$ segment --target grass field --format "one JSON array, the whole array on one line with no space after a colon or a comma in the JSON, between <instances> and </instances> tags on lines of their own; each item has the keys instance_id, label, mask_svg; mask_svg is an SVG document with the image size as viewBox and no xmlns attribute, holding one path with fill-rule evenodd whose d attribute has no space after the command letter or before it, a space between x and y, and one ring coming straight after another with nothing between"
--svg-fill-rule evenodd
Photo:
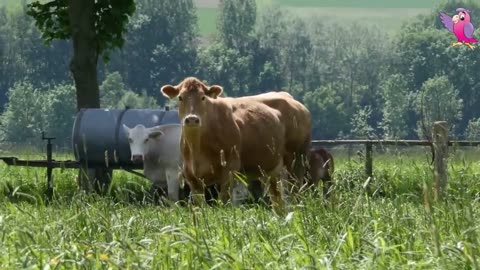
<instances>
[{"instance_id":1,"label":"grass field","mask_svg":"<svg viewBox=\"0 0 480 270\"><path fill-rule=\"evenodd\" d=\"M399 29L403 23L411 19L420 14L426 14L432 10L441 0L433 0L417 1L413 0L397 1L389 0L385 1L379 0L344 0L340 1L334 0L258 0L259 8L260 11L272 4L277 5L289 11L293 14L304 18L315 17L322 18L326 24L359 24L377 27L379 30L391 33ZM204 35L214 34L216 30L216 22L218 10L215 7L218 1L206 0L197 0L200 31Z\"/></svg>"},{"instance_id":2,"label":"grass field","mask_svg":"<svg viewBox=\"0 0 480 270\"><path fill-rule=\"evenodd\" d=\"M399 29L403 22L407 21L417 15L430 12L434 6L444 0L404 0L400 1L390 0L306 0L257 0L260 11L261 10L271 5L278 5L296 15L307 18L311 16L320 17L324 19L326 23L344 24L357 23L372 26L376 26L380 29L390 33ZM198 7L199 26L201 35L213 35L216 31L216 20L218 16L218 0L194 0ZM20 0L0 0L0 6L4 5L10 8L20 7Z\"/></svg>"},{"instance_id":3,"label":"grass field","mask_svg":"<svg viewBox=\"0 0 480 270\"><path fill-rule=\"evenodd\" d=\"M86 196L76 191L74 170L55 171L57 201L47 205L43 203L41 194L44 187L44 170L0 166L0 236L0 269L181 269L427 269L477 269L480 243L478 232L480 213L478 209L480 165L478 158L479 149L466 154L459 150L449 162L450 182L449 194L445 202L425 203L423 183L431 183L432 174L427 162L428 154L419 151L414 158L407 158L404 153L374 154L375 181L373 187L377 191L374 196L366 196L363 190L363 163L355 156L349 163L343 153L336 151L336 202L333 206L307 193L299 204L291 204L287 217L276 216L268 208L257 205L247 205L235 208L230 206L199 208L172 206L158 206L142 201L147 182L129 174L116 172L109 197Z\"/></svg>"}]
</instances>

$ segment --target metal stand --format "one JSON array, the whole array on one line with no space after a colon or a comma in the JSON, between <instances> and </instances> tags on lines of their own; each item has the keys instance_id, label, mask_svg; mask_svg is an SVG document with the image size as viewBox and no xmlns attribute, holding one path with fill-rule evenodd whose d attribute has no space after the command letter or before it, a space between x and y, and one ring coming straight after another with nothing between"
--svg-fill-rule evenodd
<instances>
[{"instance_id":1,"label":"metal stand","mask_svg":"<svg viewBox=\"0 0 480 270\"><path fill-rule=\"evenodd\" d=\"M47 140L47 150L46 148L47 154L47 184L46 195L48 200L51 200L53 196L53 179L52 177L53 167L52 160L53 162L52 155L52 145L51 141L57 138L53 137L45 137L45 133L46 132L42 131L42 140Z\"/></svg>"}]
</instances>

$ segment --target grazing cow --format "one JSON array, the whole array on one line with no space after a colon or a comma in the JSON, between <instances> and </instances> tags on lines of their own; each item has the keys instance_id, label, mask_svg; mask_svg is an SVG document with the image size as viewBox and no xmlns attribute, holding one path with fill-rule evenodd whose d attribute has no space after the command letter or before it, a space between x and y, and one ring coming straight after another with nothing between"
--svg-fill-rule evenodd
<instances>
[{"instance_id":1,"label":"grazing cow","mask_svg":"<svg viewBox=\"0 0 480 270\"><path fill-rule=\"evenodd\" d=\"M259 176L263 183L268 185L272 205L275 211L283 210L283 201L281 187L279 188L279 175L283 167L283 158L285 154L285 125L280 121L281 113L274 109L258 101L229 98L216 98L222 93L223 87L216 85L208 86L195 77L188 77L176 86L166 85L161 88L162 94L171 99L178 97L179 103L179 114L182 126L181 151L183 159L183 173L190 188L195 203L204 203L203 195L205 186L216 184L219 188L219 196L223 202L227 202L231 196L233 181L233 177L236 172L244 172L249 180Z\"/></svg>"},{"instance_id":2,"label":"grazing cow","mask_svg":"<svg viewBox=\"0 0 480 270\"><path fill-rule=\"evenodd\" d=\"M304 177L306 173L305 166L308 160L308 154L311 142L311 115L308 109L301 103L296 100L287 92L281 91L279 92L271 92L250 96L246 96L239 99L248 100L255 100L263 103L270 107L280 111L281 115L280 119L284 124L286 129L285 140L285 146L286 154L284 158L284 163L290 175L296 179L297 189L304 184Z\"/></svg>"},{"instance_id":3,"label":"grazing cow","mask_svg":"<svg viewBox=\"0 0 480 270\"><path fill-rule=\"evenodd\" d=\"M137 125L133 128L130 128L125 125L123 127L128 137L131 153L131 160L134 162L143 162L144 174L152 183L152 188L150 192L153 193L159 187L165 189L165 185L168 192L168 198L173 201L177 201L185 196L180 188L180 181L178 172L182 163L179 148L180 143L181 125L177 124L167 124L148 128L142 125Z\"/></svg>"},{"instance_id":4,"label":"grazing cow","mask_svg":"<svg viewBox=\"0 0 480 270\"><path fill-rule=\"evenodd\" d=\"M334 162L333 157L328 151L323 148L319 148L317 149L311 149L310 152L309 162L310 164L310 178L309 185L317 187L320 180L324 181L323 182L323 194L327 199L332 191L330 189L333 183L332 175L334 171Z\"/></svg>"}]
</instances>

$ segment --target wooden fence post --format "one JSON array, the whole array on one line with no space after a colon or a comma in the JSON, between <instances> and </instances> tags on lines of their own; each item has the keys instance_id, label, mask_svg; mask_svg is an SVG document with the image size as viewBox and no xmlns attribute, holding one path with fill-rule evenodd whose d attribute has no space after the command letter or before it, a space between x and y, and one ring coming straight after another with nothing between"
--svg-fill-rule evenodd
<instances>
[{"instance_id":1,"label":"wooden fence post","mask_svg":"<svg viewBox=\"0 0 480 270\"><path fill-rule=\"evenodd\" d=\"M435 153L434 164L434 177L435 195L435 199L437 200L443 197L445 189L447 185L447 161L446 161L448 153L448 126L446 121L436 121L433 126L433 145Z\"/></svg>"},{"instance_id":2,"label":"wooden fence post","mask_svg":"<svg viewBox=\"0 0 480 270\"><path fill-rule=\"evenodd\" d=\"M367 142L366 144L366 148L365 159L366 157L365 164L365 170L366 174L368 177L372 177L373 175L373 169L372 150L372 144L371 142Z\"/></svg>"}]
</instances>

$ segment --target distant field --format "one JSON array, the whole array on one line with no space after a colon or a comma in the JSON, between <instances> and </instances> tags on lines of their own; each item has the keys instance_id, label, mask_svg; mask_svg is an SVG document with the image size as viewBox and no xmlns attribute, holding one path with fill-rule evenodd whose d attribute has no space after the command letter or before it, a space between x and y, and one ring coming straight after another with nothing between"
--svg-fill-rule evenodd
<instances>
[{"instance_id":1,"label":"distant field","mask_svg":"<svg viewBox=\"0 0 480 270\"><path fill-rule=\"evenodd\" d=\"M273 4L278 4L288 10L297 15L304 17L317 16L322 18L328 23L342 24L359 23L369 26L377 26L382 30L389 32L399 29L402 23L420 14L428 13L431 9L445 0L404 0L400 1L396 0L257 0L260 11L264 7ZM218 12L217 7L220 0L194 0L198 8L199 27L202 36L210 35L216 32L216 20L218 16ZM6 6L10 9L20 7L22 1L18 0L0 0L0 6Z\"/></svg>"},{"instance_id":2,"label":"distant field","mask_svg":"<svg viewBox=\"0 0 480 270\"><path fill-rule=\"evenodd\" d=\"M444 0L379 0L276 0L279 4L287 6L306 7L335 7L358 8L430 8L434 6L439 3L444 2Z\"/></svg>"},{"instance_id":3,"label":"distant field","mask_svg":"<svg viewBox=\"0 0 480 270\"><path fill-rule=\"evenodd\" d=\"M206 7L199 7L197 13L201 35L209 35L215 33L217 28L216 23L217 18L218 14L218 9L213 7L212 8Z\"/></svg>"},{"instance_id":4,"label":"distant field","mask_svg":"<svg viewBox=\"0 0 480 270\"><path fill-rule=\"evenodd\" d=\"M402 1L386 0L257 0L260 10L264 7L273 4L277 4L297 15L304 17L309 17L313 16L323 18L326 23L345 24L362 24L368 26L377 26L379 29L390 33L399 29L403 23L411 19L420 14L426 14L433 8L444 0L406 0ZM218 0L195 0L199 9L198 13L200 30L203 35L215 33L216 29L217 10L215 8L218 4Z\"/></svg>"}]
</instances>

